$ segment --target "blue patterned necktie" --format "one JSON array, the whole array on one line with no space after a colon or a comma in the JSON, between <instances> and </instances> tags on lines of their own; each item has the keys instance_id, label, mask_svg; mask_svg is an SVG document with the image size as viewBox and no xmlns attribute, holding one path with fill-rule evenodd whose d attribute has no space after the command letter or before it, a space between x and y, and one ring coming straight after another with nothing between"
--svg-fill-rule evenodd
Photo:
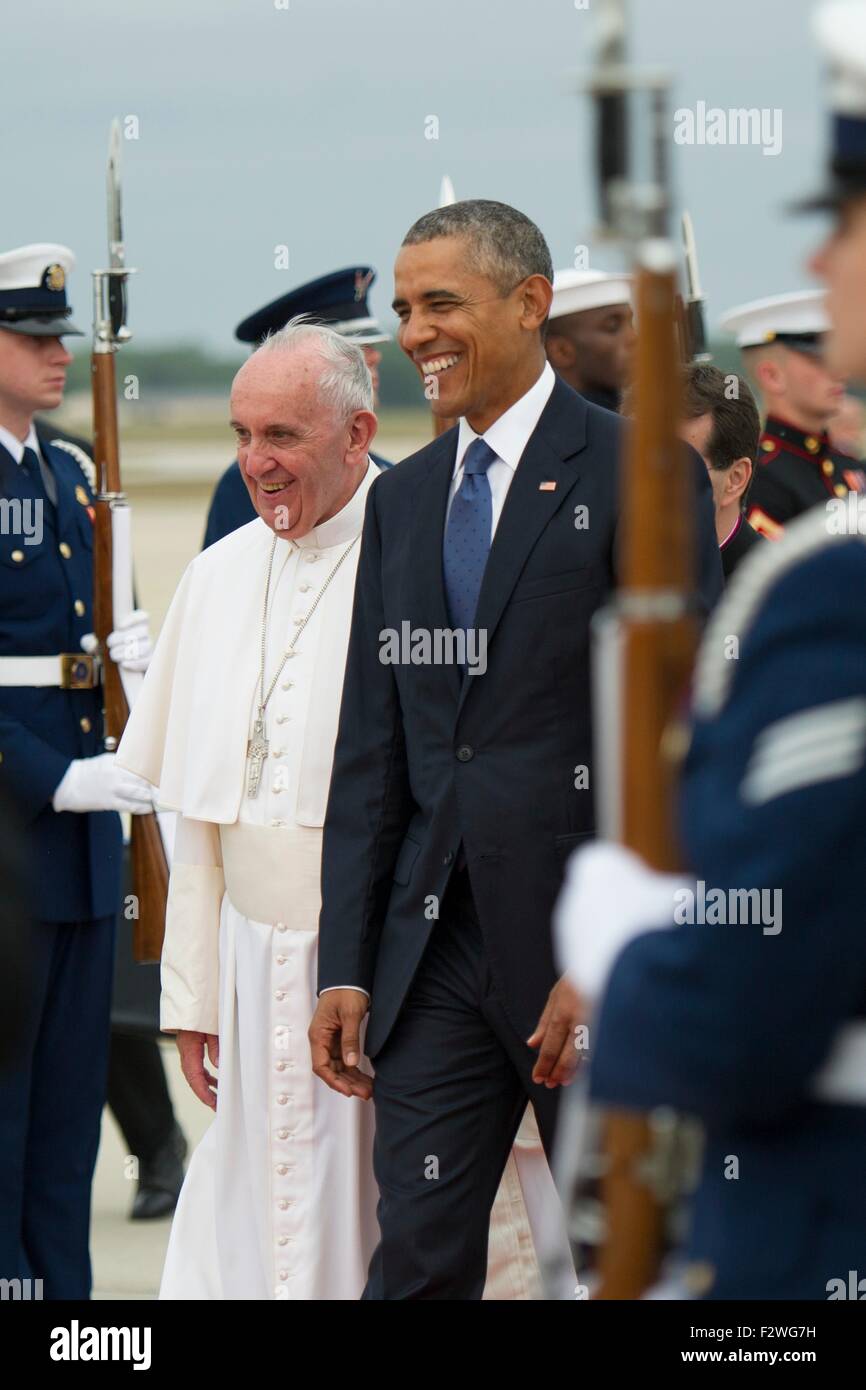
<instances>
[{"instance_id":1,"label":"blue patterned necktie","mask_svg":"<svg viewBox=\"0 0 866 1390\"><path fill-rule=\"evenodd\" d=\"M491 543L492 525L492 497L487 471L490 465L498 456L481 436L470 444L464 457L462 483L452 500L445 531L443 549L443 569L447 602L452 628L467 629L474 623L483 575Z\"/></svg>"}]
</instances>

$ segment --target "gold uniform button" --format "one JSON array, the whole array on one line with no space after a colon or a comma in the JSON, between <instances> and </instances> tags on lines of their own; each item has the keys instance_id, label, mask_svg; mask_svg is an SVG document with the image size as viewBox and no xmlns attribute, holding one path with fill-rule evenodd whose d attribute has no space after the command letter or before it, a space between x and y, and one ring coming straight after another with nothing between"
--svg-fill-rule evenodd
<instances>
[{"instance_id":1,"label":"gold uniform button","mask_svg":"<svg viewBox=\"0 0 866 1390\"><path fill-rule=\"evenodd\" d=\"M816 453L820 447L820 441L813 436L807 436L804 440L804 444L807 450L811 453Z\"/></svg>"},{"instance_id":2,"label":"gold uniform button","mask_svg":"<svg viewBox=\"0 0 866 1390\"><path fill-rule=\"evenodd\" d=\"M833 475L835 470L833 462L828 459L823 459L821 466L822 470L825 476L829 477Z\"/></svg>"},{"instance_id":3,"label":"gold uniform button","mask_svg":"<svg viewBox=\"0 0 866 1390\"><path fill-rule=\"evenodd\" d=\"M61 541L58 547L60 553L63 558L68 559L72 556L72 552L71 548L66 541Z\"/></svg>"},{"instance_id":4,"label":"gold uniform button","mask_svg":"<svg viewBox=\"0 0 866 1390\"><path fill-rule=\"evenodd\" d=\"M834 487L835 496L842 497L847 496L848 490L844 484L838 483Z\"/></svg>"},{"instance_id":5,"label":"gold uniform button","mask_svg":"<svg viewBox=\"0 0 866 1390\"><path fill-rule=\"evenodd\" d=\"M74 610L77 616L84 616L86 609L84 602L77 598L74 603Z\"/></svg>"},{"instance_id":6,"label":"gold uniform button","mask_svg":"<svg viewBox=\"0 0 866 1390\"><path fill-rule=\"evenodd\" d=\"M75 489L75 495L76 499L80 504L85 506L89 504L89 498L87 493L81 485L77 485Z\"/></svg>"},{"instance_id":7,"label":"gold uniform button","mask_svg":"<svg viewBox=\"0 0 866 1390\"><path fill-rule=\"evenodd\" d=\"M767 439L767 440L762 441L761 448L766 452L771 452L776 448L775 444L771 440Z\"/></svg>"},{"instance_id":8,"label":"gold uniform button","mask_svg":"<svg viewBox=\"0 0 866 1390\"><path fill-rule=\"evenodd\" d=\"M24 553L19 549L11 551L11 559L16 563L21 563L24 559Z\"/></svg>"},{"instance_id":9,"label":"gold uniform button","mask_svg":"<svg viewBox=\"0 0 866 1390\"><path fill-rule=\"evenodd\" d=\"M2 764L3 760L3 754L4 753L0 752L0 764Z\"/></svg>"},{"instance_id":10,"label":"gold uniform button","mask_svg":"<svg viewBox=\"0 0 866 1390\"><path fill-rule=\"evenodd\" d=\"M79 722L83 732L87 733L91 732L92 724L88 717L82 717Z\"/></svg>"}]
</instances>

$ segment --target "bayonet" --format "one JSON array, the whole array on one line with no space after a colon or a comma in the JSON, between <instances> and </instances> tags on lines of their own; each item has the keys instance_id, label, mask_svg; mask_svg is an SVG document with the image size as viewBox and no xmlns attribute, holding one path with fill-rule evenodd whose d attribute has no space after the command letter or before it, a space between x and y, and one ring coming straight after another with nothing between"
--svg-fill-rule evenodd
<instances>
[{"instance_id":1,"label":"bayonet","mask_svg":"<svg viewBox=\"0 0 866 1390\"><path fill-rule=\"evenodd\" d=\"M696 243L692 220L688 211L683 211L681 223L687 286L687 294L685 300L686 328L688 338L687 355L692 361L703 362L711 360L711 355L707 350L704 311L705 301L701 286Z\"/></svg>"}]
</instances>

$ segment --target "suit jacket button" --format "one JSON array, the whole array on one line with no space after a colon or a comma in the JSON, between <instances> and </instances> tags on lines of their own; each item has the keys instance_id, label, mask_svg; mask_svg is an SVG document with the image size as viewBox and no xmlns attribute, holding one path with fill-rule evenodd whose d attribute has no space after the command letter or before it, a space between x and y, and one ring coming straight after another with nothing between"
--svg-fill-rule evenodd
<instances>
[{"instance_id":1,"label":"suit jacket button","mask_svg":"<svg viewBox=\"0 0 866 1390\"><path fill-rule=\"evenodd\" d=\"M469 744L463 744L456 751L457 759L462 762L469 762L474 756L474 750Z\"/></svg>"}]
</instances>

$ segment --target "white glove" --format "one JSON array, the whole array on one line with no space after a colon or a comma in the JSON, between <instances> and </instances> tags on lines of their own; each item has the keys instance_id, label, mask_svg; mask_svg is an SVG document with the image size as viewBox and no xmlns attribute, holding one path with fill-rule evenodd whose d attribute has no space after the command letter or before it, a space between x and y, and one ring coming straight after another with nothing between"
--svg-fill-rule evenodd
<instances>
[{"instance_id":1,"label":"white glove","mask_svg":"<svg viewBox=\"0 0 866 1390\"><path fill-rule=\"evenodd\" d=\"M82 813L100 811L130 812L138 814L153 810L153 789L143 778L117 765L114 753L104 753L95 757L73 760L55 791L52 802L54 810L60 812L66 811Z\"/></svg>"},{"instance_id":2,"label":"white glove","mask_svg":"<svg viewBox=\"0 0 866 1390\"><path fill-rule=\"evenodd\" d=\"M583 998L594 1004L602 995L617 957L631 940L649 930L674 926L678 891L695 886L686 876L655 872L634 852L612 842L595 841L572 854L553 919L558 962Z\"/></svg>"},{"instance_id":3,"label":"white glove","mask_svg":"<svg viewBox=\"0 0 866 1390\"><path fill-rule=\"evenodd\" d=\"M108 651L111 658L124 669L131 672L146 672L153 650L153 645L149 628L149 616L144 610L133 610L107 638Z\"/></svg>"}]
</instances>

